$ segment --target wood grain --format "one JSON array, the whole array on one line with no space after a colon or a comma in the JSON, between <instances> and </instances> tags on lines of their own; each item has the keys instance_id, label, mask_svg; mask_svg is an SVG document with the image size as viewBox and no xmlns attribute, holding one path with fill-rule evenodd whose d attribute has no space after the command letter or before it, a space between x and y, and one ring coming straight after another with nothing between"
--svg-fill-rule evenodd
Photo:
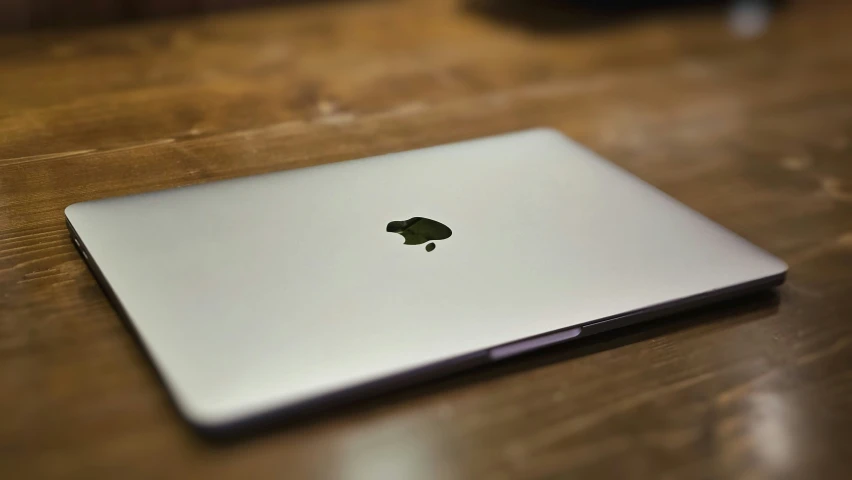
<instances>
[{"instance_id":1,"label":"wood grain","mask_svg":"<svg viewBox=\"0 0 852 480\"><path fill-rule=\"evenodd\" d=\"M731 36L724 15L711 10L647 14L589 28L539 29L449 1L322 3L69 33L49 32L0 37L0 433L0 475L4 478L531 478L848 478L846 460L852 452L852 69L852 4L827 1L791 2L776 14L766 35L752 40ZM266 434L225 445L211 444L195 436L173 411L162 387L67 238L62 209L73 202L334 161L487 135L537 125L554 126L703 213L786 260L792 266L788 283L776 293L691 313L535 355L279 427Z\"/></svg>"}]
</instances>

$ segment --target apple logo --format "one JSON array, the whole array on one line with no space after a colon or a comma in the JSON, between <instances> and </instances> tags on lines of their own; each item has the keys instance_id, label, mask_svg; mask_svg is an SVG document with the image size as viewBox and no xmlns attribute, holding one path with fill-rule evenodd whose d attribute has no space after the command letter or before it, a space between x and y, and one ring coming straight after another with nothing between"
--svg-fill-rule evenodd
<instances>
[{"instance_id":1,"label":"apple logo","mask_svg":"<svg viewBox=\"0 0 852 480\"><path fill-rule=\"evenodd\" d=\"M451 229L445 225L437 221L422 217L414 217L403 221L392 221L387 224L386 230L387 232L400 234L404 239L404 244L409 245L418 245L429 242L425 248L427 252L433 251L436 247L434 241L448 239L452 234Z\"/></svg>"}]
</instances>

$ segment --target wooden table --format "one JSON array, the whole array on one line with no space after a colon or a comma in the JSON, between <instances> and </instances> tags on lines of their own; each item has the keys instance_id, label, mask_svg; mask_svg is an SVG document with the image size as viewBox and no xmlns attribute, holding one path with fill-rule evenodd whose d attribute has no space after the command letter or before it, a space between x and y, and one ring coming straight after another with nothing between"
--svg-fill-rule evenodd
<instances>
[{"instance_id":1,"label":"wooden table","mask_svg":"<svg viewBox=\"0 0 852 480\"><path fill-rule=\"evenodd\" d=\"M0 478L48 477L104 478L342 478L346 479L559 478L848 478L852 430L852 3L827 1L793 1L775 16L766 35L748 40L732 35L721 11L658 13L590 23L521 6L512 17L457 1L318 2L153 24L0 36ZM556 127L725 226L785 259L791 267L788 283L777 292L687 314L537 354L282 426L267 434L227 444L212 444L196 436L176 415L157 379L67 238L62 208L74 202L322 163L499 133L537 125Z\"/></svg>"}]
</instances>

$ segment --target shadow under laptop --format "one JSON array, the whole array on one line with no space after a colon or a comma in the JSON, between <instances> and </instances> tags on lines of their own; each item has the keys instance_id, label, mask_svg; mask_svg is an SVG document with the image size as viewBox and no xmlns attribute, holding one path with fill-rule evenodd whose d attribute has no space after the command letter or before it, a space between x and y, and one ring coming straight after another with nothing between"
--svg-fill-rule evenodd
<instances>
[{"instance_id":1,"label":"shadow under laptop","mask_svg":"<svg viewBox=\"0 0 852 480\"><path fill-rule=\"evenodd\" d=\"M562 362L667 335L704 324L736 324L753 321L770 316L777 312L779 301L779 291L772 289L662 317L645 323L629 326L552 346L503 361L487 364L471 363L469 370L457 361L452 363L452 369L458 373L443 374L434 368L429 368L429 379L408 374L395 381L385 381L314 401L309 404L276 411L245 422L211 430L199 429L202 438L211 445L224 448L235 443L286 432L323 422L329 422L351 415L369 414L389 405L473 385L511 374L533 370L551 364Z\"/></svg>"}]
</instances>

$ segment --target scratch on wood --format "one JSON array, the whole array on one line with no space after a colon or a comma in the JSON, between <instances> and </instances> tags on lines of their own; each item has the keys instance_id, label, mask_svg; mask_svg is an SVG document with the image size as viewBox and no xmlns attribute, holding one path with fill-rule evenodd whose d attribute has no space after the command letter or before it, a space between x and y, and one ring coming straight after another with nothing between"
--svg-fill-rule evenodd
<instances>
[{"instance_id":1,"label":"scratch on wood","mask_svg":"<svg viewBox=\"0 0 852 480\"><path fill-rule=\"evenodd\" d=\"M82 150L78 150L37 155L0 159L0 166L7 166L24 164L28 163L54 159L89 153L95 152L95 149L86 149Z\"/></svg>"},{"instance_id":2,"label":"scratch on wood","mask_svg":"<svg viewBox=\"0 0 852 480\"><path fill-rule=\"evenodd\" d=\"M59 276L68 275L64 272L63 272L56 268L50 268L43 270L38 270L24 274L21 279L19 279L17 283L19 284L41 280L52 277Z\"/></svg>"},{"instance_id":3,"label":"scratch on wood","mask_svg":"<svg viewBox=\"0 0 852 480\"><path fill-rule=\"evenodd\" d=\"M0 159L0 167L17 165L54 159L94 153L108 153L124 151L166 144L175 142L174 138L161 139L143 143L110 149L89 149L30 156L20 157L5 159Z\"/></svg>"},{"instance_id":4,"label":"scratch on wood","mask_svg":"<svg viewBox=\"0 0 852 480\"><path fill-rule=\"evenodd\" d=\"M163 145L173 143L176 141L174 138L168 138L164 139L161 139L139 144L132 145L110 149L101 150L97 150L98 153L110 153L117 152L126 151L153 146Z\"/></svg>"}]
</instances>

